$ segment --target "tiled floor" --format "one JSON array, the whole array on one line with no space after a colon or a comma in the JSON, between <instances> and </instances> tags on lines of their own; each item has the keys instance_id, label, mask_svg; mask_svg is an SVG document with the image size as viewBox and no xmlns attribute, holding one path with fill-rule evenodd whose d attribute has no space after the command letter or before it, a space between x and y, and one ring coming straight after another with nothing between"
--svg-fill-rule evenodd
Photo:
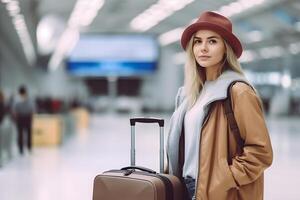
<instances>
[{"instance_id":1,"label":"tiled floor","mask_svg":"<svg viewBox=\"0 0 300 200\"><path fill-rule=\"evenodd\" d=\"M123 115L124 116L110 114L101 116L92 116L89 130L82 130L75 134L74 137L70 138L59 148L35 148L31 155L27 154L23 157L17 156L2 168L0 168L0 200L87 200L92 199L92 186L95 175L109 169L116 169L128 165L130 161L129 157L130 153L130 135L129 116ZM300 129L300 118L268 118L268 125L270 132L274 150L274 161L272 167L267 170L265 174L265 200L293 200L300 199ZM137 125L137 164L149 167L158 170L158 133L159 127L148 125ZM168 119L170 115L157 115L161 117ZM168 127L168 120L166 126Z\"/></svg>"}]
</instances>

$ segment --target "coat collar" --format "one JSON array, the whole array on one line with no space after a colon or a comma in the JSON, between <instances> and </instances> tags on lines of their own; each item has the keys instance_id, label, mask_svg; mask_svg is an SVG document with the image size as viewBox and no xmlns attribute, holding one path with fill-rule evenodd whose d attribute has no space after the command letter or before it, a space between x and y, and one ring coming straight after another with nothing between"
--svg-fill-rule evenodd
<instances>
[{"instance_id":1,"label":"coat collar","mask_svg":"<svg viewBox=\"0 0 300 200\"><path fill-rule=\"evenodd\" d=\"M215 80L211 81L207 81L204 86L205 88L215 92L209 94L204 97L205 104L204 105L206 106L211 103L218 100L226 99L227 97L227 89L230 84L234 81L244 81L248 83L250 82L242 75L241 74L231 70L228 70L224 72ZM187 98L185 98L185 92L183 89L180 99L182 99L182 102L178 108L175 112L180 112L178 113L184 112L186 111L188 102L187 103Z\"/></svg>"},{"instance_id":2,"label":"coat collar","mask_svg":"<svg viewBox=\"0 0 300 200\"><path fill-rule=\"evenodd\" d=\"M210 93L204 97L205 99L205 106L215 101L225 99L227 98L227 89L231 82L232 83L234 81L243 81L248 82L246 78L242 75L238 73L231 70L230 70L223 72L215 81L209 81L205 83L205 87L211 91L215 91L212 93Z\"/></svg>"}]
</instances>

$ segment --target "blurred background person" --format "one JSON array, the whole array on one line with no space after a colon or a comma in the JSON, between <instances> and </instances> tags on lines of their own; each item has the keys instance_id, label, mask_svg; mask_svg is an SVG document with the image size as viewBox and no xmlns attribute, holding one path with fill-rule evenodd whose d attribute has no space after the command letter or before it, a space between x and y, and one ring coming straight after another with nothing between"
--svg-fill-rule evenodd
<instances>
[{"instance_id":1,"label":"blurred background person","mask_svg":"<svg viewBox=\"0 0 300 200\"><path fill-rule=\"evenodd\" d=\"M4 96L1 90L0 91L0 124L1 124L3 119L5 115L5 109Z\"/></svg>"},{"instance_id":2,"label":"blurred background person","mask_svg":"<svg viewBox=\"0 0 300 200\"><path fill-rule=\"evenodd\" d=\"M18 146L20 154L24 154L24 136L26 137L28 150L31 151L32 145L32 141L31 143L32 137L32 118L35 111L35 107L34 103L28 96L27 90L25 86L23 84L19 89L19 99L17 99L14 105L13 111L16 122L18 135L17 138Z\"/></svg>"}]
</instances>

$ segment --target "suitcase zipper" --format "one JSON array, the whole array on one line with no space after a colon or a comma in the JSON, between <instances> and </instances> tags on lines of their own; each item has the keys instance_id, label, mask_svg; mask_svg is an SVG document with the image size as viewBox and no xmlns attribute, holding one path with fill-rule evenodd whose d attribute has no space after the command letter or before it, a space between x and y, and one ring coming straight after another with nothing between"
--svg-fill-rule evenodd
<instances>
[{"instance_id":1,"label":"suitcase zipper","mask_svg":"<svg viewBox=\"0 0 300 200\"><path fill-rule=\"evenodd\" d=\"M131 170L110 170L103 173L115 172L120 173L121 173L125 176L129 176L129 175L134 173L135 174L139 174L154 177L159 178L164 184L166 188L166 200L174 200L174 193L173 186L170 180L166 177L157 173L158 174L150 174L146 172L142 172L133 170L129 169Z\"/></svg>"}]
</instances>

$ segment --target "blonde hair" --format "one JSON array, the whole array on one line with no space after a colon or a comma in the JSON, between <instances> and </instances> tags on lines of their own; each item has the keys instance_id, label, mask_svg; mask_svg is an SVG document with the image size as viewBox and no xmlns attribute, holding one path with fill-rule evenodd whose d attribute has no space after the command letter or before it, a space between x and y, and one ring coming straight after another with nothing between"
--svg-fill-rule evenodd
<instances>
[{"instance_id":1,"label":"blonde hair","mask_svg":"<svg viewBox=\"0 0 300 200\"><path fill-rule=\"evenodd\" d=\"M184 80L184 86L188 101L188 105L190 109L195 103L203 87L204 82L206 81L206 77L205 68L201 67L196 61L193 51L193 47L194 35L193 35L190 40L187 46L186 51L187 59L184 68L185 75ZM227 70L232 70L241 74L244 75L240 64L233 50L229 44L224 40L223 40L225 45L226 51L226 57L224 57L224 61L220 69L220 74Z\"/></svg>"}]
</instances>

